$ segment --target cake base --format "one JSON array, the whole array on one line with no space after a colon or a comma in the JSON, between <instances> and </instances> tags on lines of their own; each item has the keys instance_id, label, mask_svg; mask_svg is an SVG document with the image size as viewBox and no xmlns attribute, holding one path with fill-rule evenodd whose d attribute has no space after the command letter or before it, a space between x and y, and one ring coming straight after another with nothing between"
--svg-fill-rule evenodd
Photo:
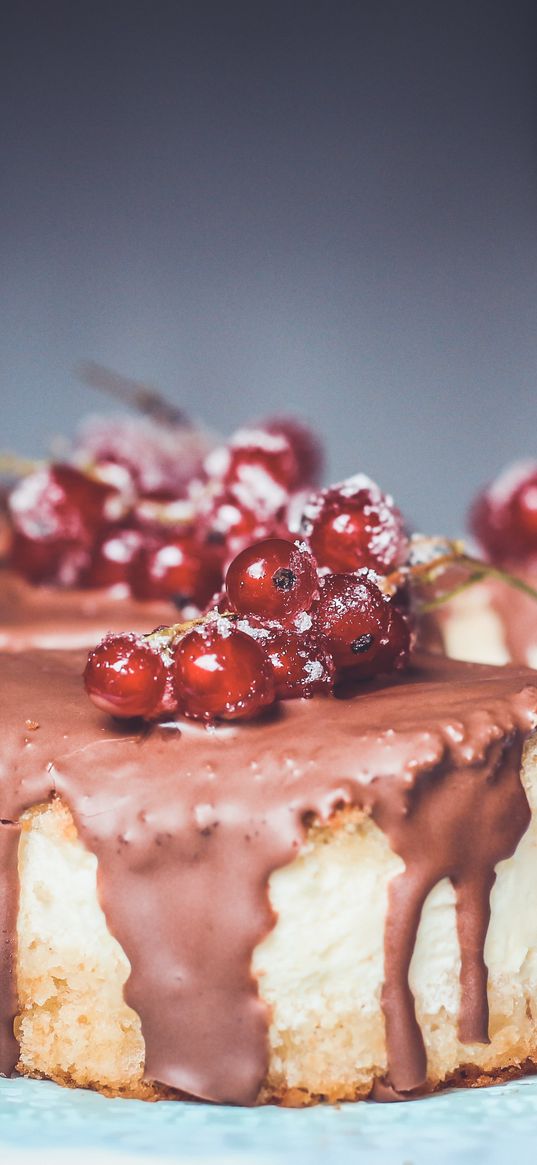
<instances>
[{"instance_id":1,"label":"cake base","mask_svg":"<svg viewBox=\"0 0 537 1165\"><path fill-rule=\"evenodd\" d=\"M423 1085L404 1096L382 1086L387 1070L385 1026L381 1003L384 968L384 938L389 884L404 865L372 818L357 809L338 810L326 824L312 823L296 860L270 875L270 900L278 921L254 951L252 965L261 997L270 1009L268 1071L256 1101L299 1107L323 1101L410 1099L448 1087L481 1087L537 1070L537 914L533 906L537 869L537 748L533 742L526 750L522 779L535 816L513 855L498 865L485 950L488 974L490 1044L462 1044L457 1031L460 996L460 956L456 926L455 894L446 878L429 893L422 912L409 977L427 1053L427 1078ZM19 849L18 982L20 1009L15 1028L20 1045L19 1071L25 1075L50 1078L63 1085L94 1088L108 1095L150 1100L185 1097L185 1093L144 1079L145 1048L140 1019L123 997L131 966L124 951L110 933L98 898L98 861L80 840L68 807L58 799L25 813Z\"/></svg>"}]
</instances>

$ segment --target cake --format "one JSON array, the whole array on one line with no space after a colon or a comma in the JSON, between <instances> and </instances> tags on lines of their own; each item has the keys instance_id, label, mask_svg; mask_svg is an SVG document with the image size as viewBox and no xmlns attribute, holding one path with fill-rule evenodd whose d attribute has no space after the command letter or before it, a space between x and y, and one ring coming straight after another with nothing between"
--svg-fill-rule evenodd
<instances>
[{"instance_id":1,"label":"cake","mask_svg":"<svg viewBox=\"0 0 537 1165\"><path fill-rule=\"evenodd\" d=\"M68 652L30 652L2 656L1 852L3 932L0 1068L131 1096L187 1095L217 1102L294 1104L387 1095L415 1096L449 1083L481 1083L507 1077L537 1064L537 916L533 905L537 866L537 757L531 733L537 714L537 676L524 669L479 667L431 657L418 660L407 674L370 682L351 693L280 703L254 721L210 726L184 720L137 730L112 720L79 696L83 656Z\"/></svg>"},{"instance_id":2,"label":"cake","mask_svg":"<svg viewBox=\"0 0 537 1165\"><path fill-rule=\"evenodd\" d=\"M412 590L414 565L405 524L391 497L362 473L303 498L305 464L313 465L303 433L277 424L211 452L188 530L148 525L135 506L125 524L124 495L107 480L71 467L48 467L12 503L15 566L34 577L8 603L12 628L0 653L3 728L0 750L0 1069L140 1099L190 1097L215 1103L304 1105L323 1100L410 1099L455 1083L471 1085L503 1079L537 1067L537 918L533 906L537 861L537 674L525 667L483 667L417 652ZM82 593L114 561L101 552L107 537L126 539L126 578L113 578L115 590ZM185 610L171 582L195 559L196 590ZM107 632L88 654L73 649L100 620ZM210 579L217 554L220 590L208 603L200 598ZM163 604L153 632L136 623L155 611L148 600ZM21 607L19 639L12 629L17 601ZM151 586L139 596L139 569Z\"/></svg>"}]
</instances>

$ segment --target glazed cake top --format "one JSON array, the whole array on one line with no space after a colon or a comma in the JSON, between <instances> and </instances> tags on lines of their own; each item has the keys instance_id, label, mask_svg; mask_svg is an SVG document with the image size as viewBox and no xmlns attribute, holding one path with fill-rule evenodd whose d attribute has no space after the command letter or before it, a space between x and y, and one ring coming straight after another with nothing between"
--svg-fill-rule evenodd
<instances>
[{"instance_id":1,"label":"glazed cake top","mask_svg":"<svg viewBox=\"0 0 537 1165\"><path fill-rule=\"evenodd\" d=\"M297 855L312 817L326 822L337 808L355 806L372 815L406 865L391 896L386 931L384 1007L391 1086L407 1092L419 1086L425 1074L424 1046L405 985L422 903L433 885L447 875L456 887L462 961L461 1040L487 1040L486 970L482 958L495 865L513 852L529 821L529 809L520 777L521 749L537 714L537 674L526 669L492 668L424 656L403 676L361 685L341 698L325 697L280 703L255 722L209 727L184 720L170 725L118 725L95 709L82 691L83 655L69 652L38 652L1 657L3 733L0 760L0 903L4 912L0 927L10 935L0 973L0 1070L10 1071L18 1058L11 1027L16 1005L13 976L16 893L17 819L24 810L57 794L69 805L81 836L99 860L99 889L110 929L126 951L132 967L126 998L140 1016L146 1047L146 1076L193 1095L219 1101L254 1102L267 1067L267 1013L249 969L253 950L275 923L268 899L268 876Z\"/></svg>"},{"instance_id":2,"label":"glazed cake top","mask_svg":"<svg viewBox=\"0 0 537 1165\"><path fill-rule=\"evenodd\" d=\"M173 605L163 601L141 602L110 590L65 589L49 586L34 586L7 569L0 569L0 651L23 651L37 647L47 649L63 646L77 648L92 646L107 631L139 630L145 632L156 626L173 622L177 614Z\"/></svg>"}]
</instances>

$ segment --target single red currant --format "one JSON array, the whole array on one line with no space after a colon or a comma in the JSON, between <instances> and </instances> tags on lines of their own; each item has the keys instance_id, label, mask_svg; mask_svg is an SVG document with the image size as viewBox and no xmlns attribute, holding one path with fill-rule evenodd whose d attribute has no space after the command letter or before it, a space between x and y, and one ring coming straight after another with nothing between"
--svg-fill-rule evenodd
<instances>
[{"instance_id":1,"label":"single red currant","mask_svg":"<svg viewBox=\"0 0 537 1165\"><path fill-rule=\"evenodd\" d=\"M92 551L90 561L80 580L82 586L88 588L109 588L121 585L128 586L131 565L139 550L142 536L140 532L134 529L118 527L107 531L97 542Z\"/></svg>"},{"instance_id":2,"label":"single red currant","mask_svg":"<svg viewBox=\"0 0 537 1165\"><path fill-rule=\"evenodd\" d=\"M289 625L299 613L308 611L318 593L318 581L315 560L304 546L282 539L268 539L243 550L232 562L226 574L225 586L231 609L242 614L251 614Z\"/></svg>"},{"instance_id":3,"label":"single red currant","mask_svg":"<svg viewBox=\"0 0 537 1165\"><path fill-rule=\"evenodd\" d=\"M254 639L234 627L229 620L217 618L189 632L180 640L175 651L174 676L175 693L181 710L185 715L197 719L220 719L229 720L252 717L275 700L275 688L272 667L263 650Z\"/></svg>"},{"instance_id":4,"label":"single red currant","mask_svg":"<svg viewBox=\"0 0 537 1165\"><path fill-rule=\"evenodd\" d=\"M84 674L84 684L89 697L99 709L119 718L150 717L159 710L166 683L166 668L158 650L137 635L126 633L107 636L89 655Z\"/></svg>"},{"instance_id":5,"label":"single red currant","mask_svg":"<svg viewBox=\"0 0 537 1165\"><path fill-rule=\"evenodd\" d=\"M224 487L202 499L198 511L199 529L206 542L215 549L219 549L227 562L247 546L266 537L279 535L282 531L279 515L268 512L266 507L246 495L246 491L232 487Z\"/></svg>"},{"instance_id":6,"label":"single red currant","mask_svg":"<svg viewBox=\"0 0 537 1165\"><path fill-rule=\"evenodd\" d=\"M537 555L537 463L530 461L515 464L507 468L492 485L478 497L470 512L470 527L479 544L491 560L501 565L523 561Z\"/></svg>"},{"instance_id":7,"label":"single red currant","mask_svg":"<svg viewBox=\"0 0 537 1165\"><path fill-rule=\"evenodd\" d=\"M219 558L210 547L205 547L190 536L186 536L169 537L161 541L150 541L141 546L131 565L130 576L132 593L139 599L171 599L181 608L192 604L200 609L206 605L222 583L222 572Z\"/></svg>"},{"instance_id":8,"label":"single red currant","mask_svg":"<svg viewBox=\"0 0 537 1165\"><path fill-rule=\"evenodd\" d=\"M267 636L257 639L268 656L273 667L277 698L308 698L318 693L327 692L333 687L335 675L335 666L328 642L325 637L315 631L297 632L274 626L267 628Z\"/></svg>"},{"instance_id":9,"label":"single red currant","mask_svg":"<svg viewBox=\"0 0 537 1165\"><path fill-rule=\"evenodd\" d=\"M381 573L387 573L405 560L407 544L402 518L389 495L384 495L375 483L361 473L344 482L321 492L310 499L305 509L301 526L303 536L307 538L319 565L335 572L353 571L366 567Z\"/></svg>"},{"instance_id":10,"label":"single red currant","mask_svg":"<svg viewBox=\"0 0 537 1165\"><path fill-rule=\"evenodd\" d=\"M412 618L399 607L396 601L389 600L390 620L386 636L380 643L376 655L369 661L366 656L355 668L355 672L364 678L404 670L409 663L412 640Z\"/></svg>"},{"instance_id":11,"label":"single red currant","mask_svg":"<svg viewBox=\"0 0 537 1165\"><path fill-rule=\"evenodd\" d=\"M349 669L363 677L390 670L400 658L403 640L408 643L407 625L402 615L395 608L392 601L385 597L373 580L366 575L344 574L334 574L326 578L313 612L315 625L327 639L338 668ZM396 634L392 651L391 635Z\"/></svg>"},{"instance_id":12,"label":"single red currant","mask_svg":"<svg viewBox=\"0 0 537 1165\"><path fill-rule=\"evenodd\" d=\"M232 489L242 505L255 510L260 509L263 514L275 513L285 506L290 488L299 475L295 455L287 438L282 434L271 434L261 429L249 430L244 429L237 432L226 446L219 447L210 454L205 463L205 470L209 480L213 479Z\"/></svg>"},{"instance_id":13,"label":"single red currant","mask_svg":"<svg viewBox=\"0 0 537 1165\"><path fill-rule=\"evenodd\" d=\"M320 442L312 430L298 421L291 417L282 416L271 418L260 424L260 428L273 435L283 436L288 442L294 455L296 468L294 474L290 474L287 480L288 488L295 490L315 483L319 480L323 466L323 450Z\"/></svg>"}]
</instances>

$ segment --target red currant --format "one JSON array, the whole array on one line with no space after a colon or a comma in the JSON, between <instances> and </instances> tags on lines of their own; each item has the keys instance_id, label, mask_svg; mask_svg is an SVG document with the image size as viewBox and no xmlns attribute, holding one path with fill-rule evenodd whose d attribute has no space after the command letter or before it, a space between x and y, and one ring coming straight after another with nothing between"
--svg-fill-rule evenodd
<instances>
[{"instance_id":1,"label":"red currant","mask_svg":"<svg viewBox=\"0 0 537 1165\"><path fill-rule=\"evenodd\" d=\"M252 717L263 708L272 703L275 697L275 686L271 664L261 647L253 638L234 627L228 620L217 618L187 633L179 642L175 652L174 675L175 692L182 712L192 718L209 720L215 718L227 720Z\"/></svg>"},{"instance_id":2,"label":"red currant","mask_svg":"<svg viewBox=\"0 0 537 1165\"><path fill-rule=\"evenodd\" d=\"M323 465L323 453L321 443L311 429L290 417L283 416L271 418L261 424L260 428L273 435L283 436L289 444L294 455L295 461L295 470L287 478L288 488L294 490L305 486L314 484L319 480Z\"/></svg>"},{"instance_id":3,"label":"red currant","mask_svg":"<svg viewBox=\"0 0 537 1165\"><path fill-rule=\"evenodd\" d=\"M315 561L305 547L283 539L268 539L243 550L233 561L227 571L225 585L231 609L242 614L253 614L289 625L299 613L308 611L318 592L318 582Z\"/></svg>"},{"instance_id":4,"label":"red currant","mask_svg":"<svg viewBox=\"0 0 537 1165\"><path fill-rule=\"evenodd\" d=\"M533 462L522 462L511 466L500 475L496 482L480 495L474 504L470 513L470 525L474 535L491 560L500 564L527 560L537 554L537 464Z\"/></svg>"},{"instance_id":5,"label":"red currant","mask_svg":"<svg viewBox=\"0 0 537 1165\"><path fill-rule=\"evenodd\" d=\"M83 573L80 580L82 586L89 588L110 588L122 584L128 586L131 565L139 549L141 541L141 535L139 531L132 529L119 527L108 531L98 540L92 551L91 560L87 568Z\"/></svg>"},{"instance_id":6,"label":"red currant","mask_svg":"<svg viewBox=\"0 0 537 1165\"><path fill-rule=\"evenodd\" d=\"M310 697L317 693L326 692L333 688L335 673L335 664L326 639L316 631L296 632L273 625L257 631L255 625L249 633L254 633L269 658L273 668L276 688L276 698L291 698Z\"/></svg>"},{"instance_id":7,"label":"red currant","mask_svg":"<svg viewBox=\"0 0 537 1165\"><path fill-rule=\"evenodd\" d=\"M280 433L272 435L262 429L248 430L238 430L227 445L214 450L209 456L205 464L207 476L218 480L240 494L242 502L253 508L258 504L267 512L275 512L285 505L289 491L299 475L295 455L286 436Z\"/></svg>"},{"instance_id":8,"label":"red currant","mask_svg":"<svg viewBox=\"0 0 537 1165\"><path fill-rule=\"evenodd\" d=\"M201 609L205 606L222 583L222 572L219 559L210 548L205 548L192 537L185 535L142 545L132 563L130 574L131 588L135 597L142 599L173 599L179 607L194 605Z\"/></svg>"},{"instance_id":9,"label":"red currant","mask_svg":"<svg viewBox=\"0 0 537 1165\"><path fill-rule=\"evenodd\" d=\"M133 634L108 635L89 655L84 674L84 682L87 693L99 709L119 718L150 717L159 710L166 684L166 667L157 649L151 646L140 637Z\"/></svg>"},{"instance_id":10,"label":"red currant","mask_svg":"<svg viewBox=\"0 0 537 1165\"><path fill-rule=\"evenodd\" d=\"M338 485L323 491L311 498L305 509L301 528L320 566L335 572L347 572L366 567L381 573L387 573L405 560L407 545L402 518L391 498L381 492L376 484L364 475L359 474Z\"/></svg>"},{"instance_id":11,"label":"red currant","mask_svg":"<svg viewBox=\"0 0 537 1165\"><path fill-rule=\"evenodd\" d=\"M48 468L39 470L21 480L11 494L9 504L17 546L14 563L34 581L58 581L68 584L74 582L87 562L93 543L99 532L108 522L120 516L123 509L122 497L114 487L90 477L69 465L53 465ZM33 556L31 544L39 545L39 549Z\"/></svg>"},{"instance_id":12,"label":"red currant","mask_svg":"<svg viewBox=\"0 0 537 1165\"><path fill-rule=\"evenodd\" d=\"M337 667L352 670L357 674L367 676L390 670L399 659L404 641L408 642L404 617L395 609L392 601L385 597L373 580L366 575L344 574L334 574L326 578L313 612L316 627L327 639ZM392 633L396 637L392 649Z\"/></svg>"},{"instance_id":13,"label":"red currant","mask_svg":"<svg viewBox=\"0 0 537 1165\"><path fill-rule=\"evenodd\" d=\"M265 507L249 496L246 496L246 491L232 487L226 487L202 501L199 512L200 526L206 541L216 548L223 548L227 561L247 546L266 537L279 535L283 528L278 514L270 514Z\"/></svg>"}]
</instances>

